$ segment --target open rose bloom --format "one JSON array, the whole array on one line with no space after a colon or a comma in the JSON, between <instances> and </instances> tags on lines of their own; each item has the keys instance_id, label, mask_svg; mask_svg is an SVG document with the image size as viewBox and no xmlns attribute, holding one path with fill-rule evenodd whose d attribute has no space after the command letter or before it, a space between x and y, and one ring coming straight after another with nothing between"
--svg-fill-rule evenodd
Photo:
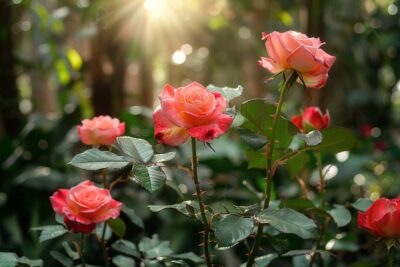
<instances>
[{"instance_id":1,"label":"open rose bloom","mask_svg":"<svg viewBox=\"0 0 400 267\"><path fill-rule=\"evenodd\" d=\"M307 133L314 130L321 130L326 128L329 127L330 121L330 116L328 111L323 115L321 111L318 107L307 107L302 114L295 116L293 116L291 120L292 120L293 124L303 133Z\"/></svg>"},{"instance_id":2,"label":"open rose bloom","mask_svg":"<svg viewBox=\"0 0 400 267\"><path fill-rule=\"evenodd\" d=\"M293 31L289 31L285 32L273 32L269 34L263 33L262 39L266 41L265 45L269 57L263 57L259 62L261 66L269 70L271 73L276 74L288 69L295 70L302 79L307 87L312 88L320 88L326 85L328 77L328 72L334 63L336 58L327 53L320 48L324 43L321 42L319 38L311 38L306 35L305 34ZM297 81L302 84L300 77Z\"/></svg>"},{"instance_id":3,"label":"open rose bloom","mask_svg":"<svg viewBox=\"0 0 400 267\"><path fill-rule=\"evenodd\" d=\"M97 116L90 120L85 118L82 122L82 125L77 126L79 136L82 142L87 145L105 145L109 146L114 142L116 138L124 134L125 132L125 124L120 122L118 119L107 116Z\"/></svg>"},{"instance_id":4,"label":"open rose bloom","mask_svg":"<svg viewBox=\"0 0 400 267\"><path fill-rule=\"evenodd\" d=\"M91 233L95 227L96 224L103 222L111 218L115 219L115 218L119 217L122 203L112 199L109 190L96 187L91 181L84 181L68 190L69 189L60 189L53 194L50 198L51 203L54 210L59 215L64 216L64 220L69 230L74 232Z\"/></svg>"},{"instance_id":5,"label":"open rose bloom","mask_svg":"<svg viewBox=\"0 0 400 267\"><path fill-rule=\"evenodd\" d=\"M155 138L161 142L175 146L184 143L189 137L193 137L203 142L209 142L223 134L228 130L233 120L231 116L224 114L227 104L226 99L219 93L210 91L199 83L194 82L184 87L175 88L167 84L159 96L161 107L154 112L153 116L155 127Z\"/></svg>"},{"instance_id":6,"label":"open rose bloom","mask_svg":"<svg viewBox=\"0 0 400 267\"><path fill-rule=\"evenodd\" d=\"M393 199L379 198L364 212L358 212L358 227L366 229L371 233L376 236L383 238L400 238L400 198Z\"/></svg>"}]
</instances>

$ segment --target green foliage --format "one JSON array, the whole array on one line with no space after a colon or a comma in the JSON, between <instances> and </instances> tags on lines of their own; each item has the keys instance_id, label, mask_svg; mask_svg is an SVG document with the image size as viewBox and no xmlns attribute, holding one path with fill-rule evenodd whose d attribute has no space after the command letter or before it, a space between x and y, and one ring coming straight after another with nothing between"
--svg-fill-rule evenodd
<instances>
[{"instance_id":1,"label":"green foliage","mask_svg":"<svg viewBox=\"0 0 400 267\"><path fill-rule=\"evenodd\" d=\"M135 177L134 175L135 180L147 190L150 192L155 192L159 190L164 186L166 179L165 173L162 171L160 167L154 166L150 166L136 165L138 166L134 166L134 170L133 170Z\"/></svg>"},{"instance_id":2,"label":"green foliage","mask_svg":"<svg viewBox=\"0 0 400 267\"><path fill-rule=\"evenodd\" d=\"M123 137L118 137L115 144L118 149L126 155L133 159L134 160L143 163L147 163L153 156L154 152L152 147L149 142L145 140L126 136L121 136Z\"/></svg>"},{"instance_id":3,"label":"green foliage","mask_svg":"<svg viewBox=\"0 0 400 267\"><path fill-rule=\"evenodd\" d=\"M357 210L364 212L373 204L372 200L364 198L361 198L356 201L356 202L352 204L352 207L356 209Z\"/></svg>"},{"instance_id":4,"label":"green foliage","mask_svg":"<svg viewBox=\"0 0 400 267\"><path fill-rule=\"evenodd\" d=\"M15 253L1 252L0 253L0 262L1 266L8 267L14 267L17 265L18 261L18 257Z\"/></svg>"},{"instance_id":5,"label":"green foliage","mask_svg":"<svg viewBox=\"0 0 400 267\"><path fill-rule=\"evenodd\" d=\"M269 224L279 231L283 233L289 233L294 234L302 238L307 239L315 238L316 234L317 227L314 222L301 213L297 212L292 209L286 208L281 209L270 209L264 210L258 213L255 217L256 221L263 224Z\"/></svg>"},{"instance_id":6,"label":"green foliage","mask_svg":"<svg viewBox=\"0 0 400 267\"><path fill-rule=\"evenodd\" d=\"M118 255L112 258L113 265L114 264L119 267L124 267L129 266L134 267L136 266L135 261L131 258L122 255Z\"/></svg>"},{"instance_id":7,"label":"green foliage","mask_svg":"<svg viewBox=\"0 0 400 267\"><path fill-rule=\"evenodd\" d=\"M52 250L51 252L50 250L50 255L61 264L65 267L72 267L73 265L73 261L68 257L61 253L57 251Z\"/></svg>"},{"instance_id":8,"label":"green foliage","mask_svg":"<svg viewBox=\"0 0 400 267\"><path fill-rule=\"evenodd\" d=\"M141 217L138 216L133 209L128 208L125 206L123 206L122 211L123 213L127 215L131 222L139 227L144 230L145 228L144 223Z\"/></svg>"},{"instance_id":9,"label":"green foliage","mask_svg":"<svg viewBox=\"0 0 400 267\"><path fill-rule=\"evenodd\" d=\"M169 241L165 241L159 240L157 236L153 236L151 239L146 237L144 238L140 241L138 246L140 251L147 257L145 258L154 258L168 256L172 254L173 252L170 247L170 243Z\"/></svg>"},{"instance_id":10,"label":"green foliage","mask_svg":"<svg viewBox=\"0 0 400 267\"><path fill-rule=\"evenodd\" d=\"M125 234L126 230L126 226L123 220L119 218L115 218L117 219L111 219L107 220L107 224L109 225L112 230L112 232L118 236L118 237L123 238Z\"/></svg>"},{"instance_id":11,"label":"green foliage","mask_svg":"<svg viewBox=\"0 0 400 267\"><path fill-rule=\"evenodd\" d=\"M81 153L77 155L73 158L69 164L76 167L87 170L97 170L109 168L115 168L119 169L125 167L131 162L127 160L122 156L119 156L109 151L102 151L98 149L92 148Z\"/></svg>"},{"instance_id":12,"label":"green foliage","mask_svg":"<svg viewBox=\"0 0 400 267\"><path fill-rule=\"evenodd\" d=\"M214 219L210 227L215 231L214 235L219 249L229 249L248 237L252 233L254 228L254 224L252 219L243 217L233 214L229 214L220 216Z\"/></svg>"},{"instance_id":13,"label":"green foliage","mask_svg":"<svg viewBox=\"0 0 400 267\"><path fill-rule=\"evenodd\" d=\"M239 86L235 88L225 87L219 87L211 84L207 86L207 90L208 89L212 91L220 93L226 100L228 103L235 98L241 96L243 92L243 88L240 84Z\"/></svg>"},{"instance_id":14,"label":"green foliage","mask_svg":"<svg viewBox=\"0 0 400 267\"><path fill-rule=\"evenodd\" d=\"M118 240L112 244L112 248L116 251L123 254L134 257L140 257L140 254L135 244L129 241L121 239L122 240Z\"/></svg>"},{"instance_id":15,"label":"green foliage","mask_svg":"<svg viewBox=\"0 0 400 267\"><path fill-rule=\"evenodd\" d=\"M47 226L35 227L30 230L37 231L41 231L39 238L39 241L42 242L56 238L63 235L67 233L68 231L64 226L58 225L49 225Z\"/></svg>"},{"instance_id":16,"label":"green foliage","mask_svg":"<svg viewBox=\"0 0 400 267\"><path fill-rule=\"evenodd\" d=\"M331 216L338 227L342 227L348 225L351 221L351 214L348 209L343 206L339 205L335 205L335 208L333 209L328 211L328 212Z\"/></svg>"},{"instance_id":17,"label":"green foliage","mask_svg":"<svg viewBox=\"0 0 400 267\"><path fill-rule=\"evenodd\" d=\"M190 201L185 201L180 203L169 205L150 205L148 206L151 211L156 212L163 211L161 210L168 209L174 209L185 215L189 217L195 217L199 216L200 209L198 203L194 201L188 200Z\"/></svg>"}]
</instances>

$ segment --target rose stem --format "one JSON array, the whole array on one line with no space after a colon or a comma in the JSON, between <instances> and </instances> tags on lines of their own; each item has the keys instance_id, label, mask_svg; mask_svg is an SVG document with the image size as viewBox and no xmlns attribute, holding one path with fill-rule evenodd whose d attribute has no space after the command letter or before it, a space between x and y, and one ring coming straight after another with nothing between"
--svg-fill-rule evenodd
<instances>
[{"instance_id":1,"label":"rose stem","mask_svg":"<svg viewBox=\"0 0 400 267\"><path fill-rule=\"evenodd\" d=\"M393 250L394 249L390 248L387 255L386 260L386 266L388 267L392 267L393 265Z\"/></svg>"},{"instance_id":2,"label":"rose stem","mask_svg":"<svg viewBox=\"0 0 400 267\"><path fill-rule=\"evenodd\" d=\"M107 249L105 237L107 223L105 221L103 227L102 232L101 239L99 240L101 247L104 260L105 267L109 267L110 266L108 258L108 254ZM103 169L102 172L102 177L103 185L105 189L110 190L110 186L107 181L107 169Z\"/></svg>"},{"instance_id":3,"label":"rose stem","mask_svg":"<svg viewBox=\"0 0 400 267\"><path fill-rule=\"evenodd\" d=\"M196 144L196 139L192 137L191 139L192 149L192 166L193 178L196 190L196 194L200 209L204 230L204 236L203 240L204 252L205 259L208 267L212 267L212 263L210 254L209 249L209 224L206 215L205 209L205 205L203 201L198 178L198 171L197 173L198 165L197 159Z\"/></svg>"},{"instance_id":4,"label":"rose stem","mask_svg":"<svg viewBox=\"0 0 400 267\"><path fill-rule=\"evenodd\" d=\"M267 159L266 178L266 187L264 193L263 199L264 199L263 205L263 209L268 209L271 196L273 175L272 168L272 155L273 155L276 138L276 133L278 120L281 114L281 110L284 102L284 99L288 90L292 85L297 78L297 74L294 70L290 75L288 79L285 80L280 89L281 93L280 94L279 100L275 114L273 118L273 123L271 133L271 137L267 145L266 154ZM251 250L249 253L248 259L246 267L251 267L254 263L257 250L258 251L263 233L263 224L258 224L255 240Z\"/></svg>"},{"instance_id":5,"label":"rose stem","mask_svg":"<svg viewBox=\"0 0 400 267\"><path fill-rule=\"evenodd\" d=\"M325 210L325 205L326 207L325 200L325 183L323 171L323 167L321 158L321 154L320 152L316 152L317 165L320 181L319 191L320 195L320 204L322 209ZM326 222L325 218L324 217L320 228L320 234L319 238L317 242L317 249L321 249L323 239L325 234ZM318 253L314 253L311 259L309 267L310 266L312 266L314 262L317 255L321 255ZM321 266L323 266L323 261L321 257Z\"/></svg>"},{"instance_id":6,"label":"rose stem","mask_svg":"<svg viewBox=\"0 0 400 267\"><path fill-rule=\"evenodd\" d=\"M79 253L81 262L81 266L83 267L87 266L85 265L84 254L84 240L85 238L84 233L81 233L80 236L80 244Z\"/></svg>"}]
</instances>

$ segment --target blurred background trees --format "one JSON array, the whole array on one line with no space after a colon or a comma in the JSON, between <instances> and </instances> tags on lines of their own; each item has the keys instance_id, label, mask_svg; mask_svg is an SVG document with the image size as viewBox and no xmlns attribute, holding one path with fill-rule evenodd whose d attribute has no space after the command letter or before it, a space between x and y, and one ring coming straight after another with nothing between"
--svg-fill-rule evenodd
<instances>
[{"instance_id":1,"label":"blurred background trees","mask_svg":"<svg viewBox=\"0 0 400 267\"><path fill-rule=\"evenodd\" d=\"M393 0L200 0L0 0L0 148L0 219L0 247L20 250L33 257L41 252L34 249L35 237L27 232L30 226L36 226L42 217L53 220L47 200L50 193L59 187L73 184L80 175L64 165L79 148L74 127L82 118L103 114L115 115L127 123L127 134L152 139L151 111L158 104L157 96L166 82L178 87L194 80L204 84L235 87L240 83L245 89L243 99L254 97L276 98L276 84L280 81L268 81L270 74L258 65L257 60L266 53L260 33L293 29L325 40L324 50L337 57L326 88L319 90L291 90L290 102L284 109L290 116L311 103L330 110L334 124L353 128L361 138L357 149L349 155L343 155L335 160L340 170L329 185L342 193L327 196L345 201L362 196L376 198L381 195L394 196L400 192L398 183L400 131L400 31L399 1ZM214 178L218 189L226 193L227 187L232 190L242 182L228 179L244 173L247 168L245 157L241 155L239 142L233 133L234 142L219 140L214 144L218 154L205 150L203 155L205 176ZM132 195L147 199L142 203L152 203L155 199L132 190ZM151 218L145 207L137 207L145 218ZM254 187L263 176L254 170ZM166 225L181 224L164 217ZM150 222L150 229L156 232L157 222ZM185 244L183 233L175 243ZM281 193L290 195L283 186ZM183 174L179 174L177 180L182 181Z\"/></svg>"}]
</instances>

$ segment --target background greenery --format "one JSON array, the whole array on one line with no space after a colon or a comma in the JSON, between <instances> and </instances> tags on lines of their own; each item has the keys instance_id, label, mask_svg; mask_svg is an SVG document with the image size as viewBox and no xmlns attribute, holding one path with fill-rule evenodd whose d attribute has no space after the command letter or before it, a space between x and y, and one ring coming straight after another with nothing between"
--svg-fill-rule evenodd
<instances>
[{"instance_id":1,"label":"background greenery","mask_svg":"<svg viewBox=\"0 0 400 267\"><path fill-rule=\"evenodd\" d=\"M76 154L86 149L79 141L75 127L81 119L101 114L114 115L127 124L127 135L143 138L154 144L151 114L157 103L157 95L167 82L177 87L193 80L206 84L235 87L240 84L245 88L244 94L235 104L256 96L276 100L278 81L266 82L270 74L258 65L257 60L266 53L260 32L295 30L319 37L326 42L323 49L338 57L325 89L306 91L299 86L290 91L285 111L289 116L298 113L301 108L313 104L330 111L333 125L351 128L360 137L356 148L348 154L326 155L323 160L331 165L332 178L327 182L328 202L349 205L359 198L396 197L400 191L398 180L399 165L400 87L400 21L398 1L388 0L286 0L282 1L262 0L173 0L111 0L3 0L0 6L0 251L12 251L30 258L42 258L50 266L55 266L47 250L60 242L47 241L39 246L37 232L29 231L31 227L55 223L48 197L60 187L70 187L89 175L65 164ZM145 231L131 224L126 238L135 242L142 237L158 234L161 239L170 240L174 252L194 251L200 254L199 225L174 211L151 213L147 205L174 203L189 199L194 190L190 177L179 168L170 168L168 185L156 194L150 194L133 183L120 186L114 195L136 211L145 220ZM263 191L263 170L249 169L245 148L235 128L229 134L213 142L214 151L205 146L200 151L200 178L208 190L207 203L223 203L228 209L233 204L246 205L256 202L257 197L250 188ZM339 256L331 259L331 266L375 266L384 253L368 251L370 239L366 233L356 229L355 215L351 223L338 233L334 229L326 248ZM302 192L295 181L287 178L284 170L280 170L274 185L279 198L288 199L300 196ZM243 261L243 244L233 249L218 252L218 261L228 266L236 266ZM156 152L176 151L178 156L173 165L189 165L190 147L172 148L156 144ZM311 197L315 197L315 159L311 158L301 175L309 188ZM280 236L283 245L295 249L307 247L307 242L292 237ZM275 266L302 266L300 257L275 260ZM98 260L93 253L91 262Z\"/></svg>"}]
</instances>

